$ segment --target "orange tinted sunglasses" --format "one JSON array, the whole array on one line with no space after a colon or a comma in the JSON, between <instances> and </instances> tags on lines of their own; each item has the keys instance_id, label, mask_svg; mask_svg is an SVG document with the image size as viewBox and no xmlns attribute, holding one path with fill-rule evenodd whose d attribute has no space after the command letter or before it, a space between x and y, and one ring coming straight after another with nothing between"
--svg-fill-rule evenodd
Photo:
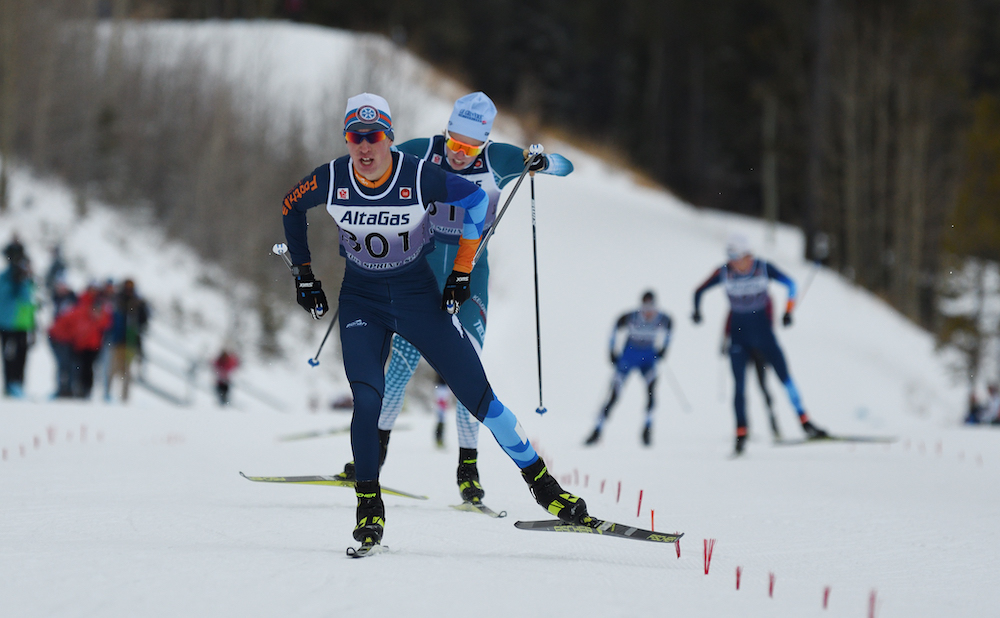
<instances>
[{"instance_id":1,"label":"orange tinted sunglasses","mask_svg":"<svg viewBox=\"0 0 1000 618\"><path fill-rule=\"evenodd\" d=\"M347 142L355 145L360 144L364 141L374 144L385 140L388 136L385 130L379 131L361 132L345 131L345 138Z\"/></svg>"},{"instance_id":2,"label":"orange tinted sunglasses","mask_svg":"<svg viewBox=\"0 0 1000 618\"><path fill-rule=\"evenodd\" d=\"M446 147L453 152L463 152L469 156L477 156L482 152L486 144L476 145L472 145L462 142L451 137L450 134L446 134Z\"/></svg>"}]
</instances>

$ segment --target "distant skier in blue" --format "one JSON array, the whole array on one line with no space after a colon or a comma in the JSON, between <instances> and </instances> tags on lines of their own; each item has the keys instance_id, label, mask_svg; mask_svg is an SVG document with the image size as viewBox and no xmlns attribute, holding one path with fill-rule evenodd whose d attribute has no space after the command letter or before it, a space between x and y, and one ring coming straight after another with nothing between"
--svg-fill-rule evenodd
<instances>
[{"instance_id":1,"label":"distant skier in blue","mask_svg":"<svg viewBox=\"0 0 1000 618\"><path fill-rule=\"evenodd\" d=\"M643 293L641 306L638 310L623 314L615 323L610 340L610 360L615 367L610 396L600 413L594 430L585 442L586 446L596 444L600 439L603 427L618 396L622 385L631 371L636 368L646 381L648 397L642 441L645 446L651 445L652 433L652 421L655 404L655 389L657 377L657 363L665 357L670 341L672 326L671 318L657 309L653 291ZM618 332L625 332L625 340L619 353Z\"/></svg>"},{"instance_id":2,"label":"distant skier in blue","mask_svg":"<svg viewBox=\"0 0 1000 618\"><path fill-rule=\"evenodd\" d=\"M700 304L702 293L718 284L724 285L731 307L730 343L729 352L735 383L734 405L736 420L735 454L740 455L744 451L747 433L747 423L744 394L746 366L754 351L759 352L773 368L779 379L785 387L792 405L798 415L803 429L810 439L826 438L827 433L813 424L804 409L799 392L788 371L784 356L776 340L772 326L767 289L770 280L776 280L788 288L788 298L782 321L786 327L791 325L796 293L795 283L770 263L753 257L747 238L735 233L726 244L728 262L716 270L694 293L694 310L691 319L697 324L701 322Z\"/></svg>"},{"instance_id":3,"label":"distant skier in blue","mask_svg":"<svg viewBox=\"0 0 1000 618\"><path fill-rule=\"evenodd\" d=\"M591 524L584 500L563 490L528 441L514 413L495 397L472 343L455 315L469 298L474 255L480 244L489 205L489 195L475 184L411 155L391 150L394 133L388 102L378 95L364 93L348 99L343 129L349 154L314 169L284 198L283 221L295 283L297 303L318 320L330 309L324 291L312 271L307 235L307 210L323 205L339 227L340 250L347 262L339 298L341 351L354 399L351 437L356 467L357 524L352 535L366 548L380 544L386 517L378 479L380 451L378 425L385 385L384 367L396 332L416 347L476 418L488 427L506 453L517 464L537 503L563 521ZM463 209L461 239L442 293L426 258L434 243L428 218L430 205L444 203Z\"/></svg>"},{"instance_id":4,"label":"distant skier in blue","mask_svg":"<svg viewBox=\"0 0 1000 618\"><path fill-rule=\"evenodd\" d=\"M522 172L528 158L528 151L518 146L490 141L490 135L497 112L495 104L481 91L460 97L455 103L444 135L413 139L395 146L398 151L412 155L473 182L486 192L489 202L483 225L484 235L494 223L502 189ZM380 465L384 462L391 431L402 409L406 386L412 377L421 358L420 352L403 337L395 335L392 342L392 351L386 374L385 392L378 424L381 450ZM428 218L434 238L434 248L425 256L442 291L461 245L464 212L460 206L443 202L430 204ZM479 424L460 400L456 406L456 424L459 446L458 485L464 502L480 503L485 493L480 483L477 465ZM487 327L489 263L488 250L484 250L470 276L470 301L463 304L458 314L458 319L477 352L481 352ZM559 154L543 154L531 164L530 171L566 177L573 169L572 164ZM353 463L348 463L340 477L354 479ZM443 420L436 426L435 439L439 444L443 438Z\"/></svg>"}]
</instances>

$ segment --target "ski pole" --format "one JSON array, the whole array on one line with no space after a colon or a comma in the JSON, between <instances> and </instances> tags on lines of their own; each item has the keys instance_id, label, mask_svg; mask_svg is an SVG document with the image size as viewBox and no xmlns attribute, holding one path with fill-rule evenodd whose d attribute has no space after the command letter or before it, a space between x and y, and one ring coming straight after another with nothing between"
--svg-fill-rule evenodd
<instances>
[{"instance_id":1,"label":"ski pole","mask_svg":"<svg viewBox=\"0 0 1000 618\"><path fill-rule=\"evenodd\" d=\"M541 346L540 323L539 288L538 279L537 246L535 196L534 172L530 176L531 211L534 267L534 276L536 323L537 360L538 370L539 406L535 411L541 415L548 411L543 404L542 381L542 367Z\"/></svg>"},{"instance_id":2,"label":"ski pole","mask_svg":"<svg viewBox=\"0 0 1000 618\"><path fill-rule=\"evenodd\" d=\"M681 405L682 409L685 413L690 413L692 409L688 401L684 395L679 383L670 368L664 364L664 368L676 396Z\"/></svg>"},{"instance_id":3,"label":"ski pole","mask_svg":"<svg viewBox=\"0 0 1000 618\"><path fill-rule=\"evenodd\" d=\"M473 259L473 266L478 262L497 226L512 200L518 188L527 174L532 163L541 155L542 149L542 145L533 145L532 149L537 148L537 152L528 154L534 154L526 162L522 171L510 194L504 204L487 233L482 239Z\"/></svg>"},{"instance_id":4,"label":"ski pole","mask_svg":"<svg viewBox=\"0 0 1000 618\"><path fill-rule=\"evenodd\" d=\"M813 280L821 265L820 261L816 260L813 265L813 267L810 272L803 287L802 293L798 297L796 305L800 307Z\"/></svg>"},{"instance_id":5,"label":"ski pole","mask_svg":"<svg viewBox=\"0 0 1000 618\"><path fill-rule=\"evenodd\" d=\"M339 313L339 305L338 305L327 331L314 357L308 360L309 365L314 367L319 365L318 357L337 320ZM289 255L286 243L275 243L272 248L272 253L281 256L290 270L293 266Z\"/></svg>"},{"instance_id":6,"label":"ski pole","mask_svg":"<svg viewBox=\"0 0 1000 618\"><path fill-rule=\"evenodd\" d=\"M339 305L336 309L326 333L319 347L315 356L308 361L309 365L314 367L320 365L318 358L323 347L333 328L336 323L339 313Z\"/></svg>"}]
</instances>

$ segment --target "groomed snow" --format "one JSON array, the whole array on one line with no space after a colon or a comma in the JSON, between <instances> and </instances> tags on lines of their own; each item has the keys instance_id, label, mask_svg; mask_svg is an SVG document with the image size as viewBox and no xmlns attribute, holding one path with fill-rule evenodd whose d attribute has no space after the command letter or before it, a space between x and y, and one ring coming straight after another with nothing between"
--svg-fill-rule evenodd
<instances>
[{"instance_id":1,"label":"groomed snow","mask_svg":"<svg viewBox=\"0 0 1000 618\"><path fill-rule=\"evenodd\" d=\"M328 323L311 323L288 295L287 361L264 363L252 351L257 322L245 315L243 385L283 404L280 412L237 388L234 409L214 406L204 376L191 407L175 407L138 388L129 402L51 402L52 360L44 340L31 349L27 401L0 400L0 614L14 616L344 616L349 615L480 616L868 616L873 591L877 617L995 616L1000 599L995 582L1000 502L991 490L1000 480L996 430L961 426L965 391L954 385L929 336L870 295L824 269L817 272L790 328L777 333L813 420L836 433L898 436L892 445L818 444L772 447L757 385L748 379L752 438L745 458L729 460L733 437L732 380L718 346L727 303L717 288L704 297L702 326L690 323L692 291L723 259L724 238L737 230L802 285L812 275L798 230L779 226L773 243L759 221L696 209L663 192L641 187L630 174L551 140L546 150L566 154L577 166L569 178L537 177L537 226L545 416L538 415L530 204L526 185L519 191L490 246L491 312L484 362L498 396L513 409L556 475L602 518L684 534L680 559L671 545L515 530L514 520L548 518L534 503L518 473L484 428L479 465L489 504L510 514L503 520L455 511L456 442L450 418L445 450L433 447L433 417L414 404L401 417L382 476L384 485L429 495L427 502L387 496L386 555L359 561L345 557L354 523L354 495L345 488L252 484L238 475L335 474L351 456L346 434L299 441L277 440L297 431L348 426L350 415L327 410L325 403L346 389L332 340L318 369L307 366ZM71 195L52 181L16 173L12 209L0 218L0 244L17 229L43 269L48 245L61 238L74 267L74 286L93 278L133 276L158 311L149 353L168 357L177 349L204 360L224 342L234 314L223 298L201 282L212 274L145 223L96 206L84 220L74 218ZM676 333L660 377L653 448L639 445L645 389L631 377L597 448L582 447L611 379L606 344L614 318L634 306L648 287L674 319ZM322 58L357 40L352 35L284 24L147 24L163 38L191 36L205 46L237 44L274 53L258 65L307 92L314 86L297 67L302 39ZM456 84L438 98L420 82L408 84L406 105L424 132L444 125ZM786 398L771 375L781 428L790 438L801 434ZM334 225L318 208L311 217L313 240L333 233ZM150 379L175 392L183 387L171 375L151 373ZM703 539L716 539L709 575L704 573ZM325 402L318 412L307 405L313 395ZM400 140L418 135L399 124ZM780 307L785 291L772 288Z\"/></svg>"}]
</instances>

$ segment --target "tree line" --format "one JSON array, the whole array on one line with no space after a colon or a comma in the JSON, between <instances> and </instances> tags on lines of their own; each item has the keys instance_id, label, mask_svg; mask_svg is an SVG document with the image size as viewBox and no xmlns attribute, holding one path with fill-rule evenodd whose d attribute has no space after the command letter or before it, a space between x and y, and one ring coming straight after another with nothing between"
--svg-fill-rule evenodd
<instances>
[{"instance_id":1,"label":"tree line","mask_svg":"<svg viewBox=\"0 0 1000 618\"><path fill-rule=\"evenodd\" d=\"M537 126L609 153L699 207L717 208L791 223L805 230L808 258L820 260L881 297L917 323L954 344L958 315L941 310L941 298L964 294L976 277L955 278L956 264L994 264L993 249L1000 245L997 208L990 191L1000 172L991 140L997 140L996 101L1000 94L1000 0L620 0L482 0L474 4L447 0L370 0L361 9L357 3L309 0L49 0L31 4L65 15L83 12L109 18L280 18L385 34ZM89 187L80 177L99 178L104 191L127 191L122 183L105 177L114 156L125 160L123 142L135 138L119 104L94 102L86 122L59 123L57 95L30 103L35 113L51 109L47 119L0 131L0 144L26 154L45 170L89 147L103 154L90 160L91 169L64 174ZM227 108L203 100L205 121L180 151L201 153L207 166L217 151L245 151L247 160L224 172L248 180L247 194L262 190L249 157L274 157L276 153L219 137ZM213 192L210 181L171 187L171 178L159 178L172 200L155 197L165 221L186 221L193 204L207 203L197 191ZM8 97L8 75L39 82L53 71L40 38L33 37L34 66L1 64L0 98ZM294 170L306 157L302 144L289 144L274 166ZM172 132L165 111L152 110L165 140ZM42 143L62 144L57 137L76 147L43 153ZM976 328L977 338L996 337L997 324ZM15 0L0 0L5 12L27 10ZM176 154L170 169L195 165ZM208 258L241 262L210 249ZM226 196L208 200L225 210Z\"/></svg>"}]
</instances>

